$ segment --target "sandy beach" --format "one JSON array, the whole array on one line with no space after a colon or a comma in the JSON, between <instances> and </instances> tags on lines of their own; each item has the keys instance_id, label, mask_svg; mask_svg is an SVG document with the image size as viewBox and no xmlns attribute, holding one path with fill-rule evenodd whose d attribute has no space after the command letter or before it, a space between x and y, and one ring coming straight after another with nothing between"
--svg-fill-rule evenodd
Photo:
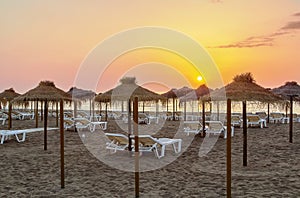
<instances>
[{"instance_id":1,"label":"sandy beach","mask_svg":"<svg viewBox=\"0 0 300 198\"><path fill-rule=\"evenodd\" d=\"M78 132L65 131L65 189L60 189L59 131L48 132L48 151L43 151L43 133L28 133L25 142L19 143L13 137L0 146L1 157L0 196L5 197L134 197L134 173L120 170L108 165L106 162L120 160L120 165L125 158L130 162L133 157L126 152L120 152L113 154L106 152L103 143L107 140L103 138L95 148L100 150L101 159L90 152L82 141L82 133L86 139L92 138L97 142L96 136L103 137L105 133L99 129L92 133L85 131ZM160 126L155 124L147 125L140 125L139 130L142 134L160 129L157 133L151 135L156 137L183 138L183 151L179 156L172 152L171 147L167 148L166 157L158 160L153 153L146 153L140 157L141 165L155 169L140 173L140 197L226 197L226 139L219 138L213 148L206 156L198 157L199 150L204 138L189 136L180 132L183 124L178 121L167 121ZM300 123L294 123L294 143L288 143L288 124L268 124L268 128L248 128L248 167L242 167L242 129L235 127L235 135L232 139L232 197L300 197ZM109 120L107 132L124 133L121 128L126 126L113 120ZM36 125L33 120L20 121L13 119L13 128L31 128ZM166 162L170 163L156 170L155 166ZM50 117L49 126L55 126L55 119ZM1 130L7 127L1 125Z\"/></svg>"}]
</instances>

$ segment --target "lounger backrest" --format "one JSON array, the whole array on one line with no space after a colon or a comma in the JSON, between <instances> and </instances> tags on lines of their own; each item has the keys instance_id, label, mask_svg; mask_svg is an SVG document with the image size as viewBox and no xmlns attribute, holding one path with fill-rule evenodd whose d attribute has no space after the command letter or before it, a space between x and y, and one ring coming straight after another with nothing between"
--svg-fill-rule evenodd
<instances>
[{"instance_id":1,"label":"lounger backrest","mask_svg":"<svg viewBox=\"0 0 300 198\"><path fill-rule=\"evenodd\" d=\"M77 120L76 121L76 122L82 125L86 126L91 123L89 122L91 121L84 119L79 119Z\"/></svg>"},{"instance_id":2,"label":"lounger backrest","mask_svg":"<svg viewBox=\"0 0 300 198\"><path fill-rule=\"evenodd\" d=\"M143 119L147 118L146 114L144 113L139 113L138 115L139 119Z\"/></svg>"},{"instance_id":3,"label":"lounger backrest","mask_svg":"<svg viewBox=\"0 0 300 198\"><path fill-rule=\"evenodd\" d=\"M269 115L273 118L282 118L283 117L281 113L272 113Z\"/></svg>"},{"instance_id":4,"label":"lounger backrest","mask_svg":"<svg viewBox=\"0 0 300 198\"><path fill-rule=\"evenodd\" d=\"M256 112L256 116L257 115L261 118L263 119L267 117L267 116L266 112Z\"/></svg>"},{"instance_id":5,"label":"lounger backrest","mask_svg":"<svg viewBox=\"0 0 300 198\"><path fill-rule=\"evenodd\" d=\"M186 128L192 130L198 130L202 128L202 126L200 122L195 122L193 123L184 123L184 128Z\"/></svg>"},{"instance_id":6,"label":"lounger backrest","mask_svg":"<svg viewBox=\"0 0 300 198\"><path fill-rule=\"evenodd\" d=\"M84 112L78 112L78 115L82 117L87 117L88 115Z\"/></svg>"},{"instance_id":7,"label":"lounger backrest","mask_svg":"<svg viewBox=\"0 0 300 198\"><path fill-rule=\"evenodd\" d=\"M166 114L167 116L171 116L172 114L172 112L167 112Z\"/></svg>"},{"instance_id":8,"label":"lounger backrest","mask_svg":"<svg viewBox=\"0 0 300 198\"><path fill-rule=\"evenodd\" d=\"M116 142L117 143L120 145L124 145L128 144L128 139L122 136L114 136L114 139Z\"/></svg>"},{"instance_id":9,"label":"lounger backrest","mask_svg":"<svg viewBox=\"0 0 300 198\"><path fill-rule=\"evenodd\" d=\"M71 113L67 112L66 113L65 111L64 116L68 118L72 118L73 116Z\"/></svg>"},{"instance_id":10,"label":"lounger backrest","mask_svg":"<svg viewBox=\"0 0 300 198\"><path fill-rule=\"evenodd\" d=\"M232 115L231 117L231 121L235 121L236 122L240 121L240 117L235 115Z\"/></svg>"},{"instance_id":11,"label":"lounger backrest","mask_svg":"<svg viewBox=\"0 0 300 198\"><path fill-rule=\"evenodd\" d=\"M75 123L71 120L66 119L65 118L64 123L68 125L73 125Z\"/></svg>"},{"instance_id":12,"label":"lounger backrest","mask_svg":"<svg viewBox=\"0 0 300 198\"><path fill-rule=\"evenodd\" d=\"M259 122L260 118L259 116L247 116L248 121L251 122Z\"/></svg>"},{"instance_id":13,"label":"lounger backrest","mask_svg":"<svg viewBox=\"0 0 300 198\"><path fill-rule=\"evenodd\" d=\"M125 135L117 134L109 134L107 133L106 135L110 140L115 142L115 144L122 145L127 145L128 143L128 139Z\"/></svg>"},{"instance_id":14,"label":"lounger backrest","mask_svg":"<svg viewBox=\"0 0 300 198\"><path fill-rule=\"evenodd\" d=\"M224 127L222 123L220 122L212 122L208 123L208 128L207 129L211 131L219 131L223 129Z\"/></svg>"},{"instance_id":15,"label":"lounger backrest","mask_svg":"<svg viewBox=\"0 0 300 198\"><path fill-rule=\"evenodd\" d=\"M143 137L139 137L139 143L143 146L147 147L151 147L158 142L155 141L155 140L150 137L146 136L141 136Z\"/></svg>"},{"instance_id":16,"label":"lounger backrest","mask_svg":"<svg viewBox=\"0 0 300 198\"><path fill-rule=\"evenodd\" d=\"M180 112L175 112L175 115L180 116L183 114Z\"/></svg>"}]
</instances>

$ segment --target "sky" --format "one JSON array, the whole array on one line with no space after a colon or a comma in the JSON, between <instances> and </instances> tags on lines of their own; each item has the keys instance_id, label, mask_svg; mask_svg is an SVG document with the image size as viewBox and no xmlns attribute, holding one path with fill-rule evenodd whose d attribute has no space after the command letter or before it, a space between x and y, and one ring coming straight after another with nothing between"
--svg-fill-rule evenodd
<instances>
[{"instance_id":1,"label":"sky","mask_svg":"<svg viewBox=\"0 0 300 198\"><path fill-rule=\"evenodd\" d=\"M138 84L143 85L155 91L162 92L174 87L188 86L195 88L206 82L209 87L216 88L221 85L212 83L219 80L217 75L203 71L207 65L196 64L174 49L164 49L159 46L154 48L144 47L131 49L125 50L113 57L113 51L138 41L142 35L137 36L106 48L102 54L98 54L94 51L106 41L123 32L138 28L149 27L156 27L165 28L184 35L202 47L206 54L199 53L191 48L189 52L199 59L205 59L209 56L214 63L224 84L230 83L235 75L246 72L251 72L259 85L270 88L278 87L288 81L296 81L300 84L300 46L300 0L187 0L183 1L169 0L156 0L148 1L132 0L128 1L120 0L111 1L91 0L86 1L78 0L66 0L62 1L52 0L0 0L0 66L1 70L0 91L13 87L18 93L23 93L37 86L40 81L45 80L54 81L57 87L67 91L73 86L103 92L119 84L120 77L129 76L135 76ZM99 75L96 81L93 86L87 82L91 80L87 74L85 81L88 83L78 82L83 66L93 52L98 57L111 57L108 65L101 60L92 61L95 69L103 68L100 74L93 70L89 72ZM172 42L183 48L187 47L185 43L173 38ZM197 81L198 75L202 76L203 80ZM161 35L156 34L158 41Z\"/></svg>"}]
</instances>

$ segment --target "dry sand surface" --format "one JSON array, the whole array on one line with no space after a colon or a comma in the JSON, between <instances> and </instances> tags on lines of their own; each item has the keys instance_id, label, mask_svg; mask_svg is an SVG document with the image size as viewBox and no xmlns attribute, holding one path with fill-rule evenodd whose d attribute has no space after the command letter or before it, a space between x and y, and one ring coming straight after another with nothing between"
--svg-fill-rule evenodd
<instances>
[{"instance_id":1,"label":"dry sand surface","mask_svg":"<svg viewBox=\"0 0 300 198\"><path fill-rule=\"evenodd\" d=\"M98 130L92 134L88 131L76 132L65 131L65 189L60 189L59 131L48 132L48 151L43 151L43 133L31 133L27 135L25 143L18 143L13 137L0 146L1 158L0 165L1 169L0 182L0 197L134 197L134 173L117 169L114 167L133 167L133 157L126 151L113 154L106 152L104 142L106 141L103 131ZM140 125L139 129L140 133L158 132L152 135L156 137L183 138L183 151L180 156L173 153L171 147L167 147L166 158L156 159L153 153L146 153L140 156L141 164L141 169L155 169L140 173L140 197L226 197L226 142L223 138L219 138L214 146L207 155L199 157L199 150L204 139L197 136L186 136L182 131L182 123L175 121L168 121L160 125ZM269 124L267 129L252 128L248 129L248 167L242 167L242 129L235 128L235 135L232 140L232 197L300 197L300 123L294 123L294 143L288 143L288 124ZM126 129L126 125L117 121L109 121L107 132L123 132L122 128ZM17 121L13 120L13 128L31 128L35 126L34 121L30 120L24 121ZM55 120L51 118L49 126L54 126ZM0 128L5 129L6 125ZM81 137L85 143L83 145Z\"/></svg>"}]
</instances>

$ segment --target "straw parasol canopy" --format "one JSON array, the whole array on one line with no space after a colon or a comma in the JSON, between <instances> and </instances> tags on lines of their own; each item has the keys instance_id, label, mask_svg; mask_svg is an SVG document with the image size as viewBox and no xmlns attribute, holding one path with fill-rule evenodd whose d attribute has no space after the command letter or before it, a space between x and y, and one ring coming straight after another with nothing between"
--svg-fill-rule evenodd
<instances>
[{"instance_id":1,"label":"straw parasol canopy","mask_svg":"<svg viewBox=\"0 0 300 198\"><path fill-rule=\"evenodd\" d=\"M161 95L167 98L178 98L182 96L184 96L193 91L194 91L194 90L188 87L185 86L179 89L174 88L170 90L169 91L162 94Z\"/></svg>"},{"instance_id":2,"label":"straw parasol canopy","mask_svg":"<svg viewBox=\"0 0 300 198\"><path fill-rule=\"evenodd\" d=\"M226 94L226 98L235 101L242 101L243 103L242 112L243 110L243 166L247 166L247 116L246 101L258 101L263 103L282 102L282 98L276 95L270 91L256 84L254 79L251 73L244 73L234 77L232 82L224 87L213 91L208 95L204 96L204 100L224 100L224 93Z\"/></svg>"},{"instance_id":3,"label":"straw parasol canopy","mask_svg":"<svg viewBox=\"0 0 300 198\"><path fill-rule=\"evenodd\" d=\"M8 102L19 96L20 94L15 92L13 88L9 88L11 89L7 89L1 93L0 94L0 103L1 101L4 105Z\"/></svg>"},{"instance_id":4,"label":"straw parasol canopy","mask_svg":"<svg viewBox=\"0 0 300 198\"><path fill-rule=\"evenodd\" d=\"M45 101L44 117L44 150L47 150L47 125L48 107L47 103L50 102L60 102L60 128L59 126L60 132L60 144L61 174L61 187L64 188L64 125L64 119L63 114L64 116L63 101L67 101L71 102L72 100L71 96L67 93L60 89L55 86L54 82L50 81L41 81L37 87L14 99L13 101L21 103L28 101ZM37 117L39 116L36 116L36 123L37 121ZM36 126L37 128L37 123Z\"/></svg>"},{"instance_id":5,"label":"straw parasol canopy","mask_svg":"<svg viewBox=\"0 0 300 198\"><path fill-rule=\"evenodd\" d=\"M204 83L203 85L201 85L196 89L192 91L190 91L187 95L180 97L180 101L187 101L198 100L203 96L209 94L212 90L208 88Z\"/></svg>"},{"instance_id":6,"label":"straw parasol canopy","mask_svg":"<svg viewBox=\"0 0 300 198\"><path fill-rule=\"evenodd\" d=\"M296 95L300 96L300 85L297 84L297 82L293 81L289 82L287 82L283 85L277 88L272 89L271 92L273 92L275 94L279 95L285 99L289 99L289 96L292 95ZM295 97L296 100L300 101L300 99L299 97Z\"/></svg>"},{"instance_id":7,"label":"straw parasol canopy","mask_svg":"<svg viewBox=\"0 0 300 198\"><path fill-rule=\"evenodd\" d=\"M12 127L12 119L11 115L12 107L11 101L15 98L19 96L21 94L16 93L13 88L11 88L4 91L5 92L0 93L0 102L2 102L5 106L8 101L8 129L10 130Z\"/></svg>"},{"instance_id":8,"label":"straw parasol canopy","mask_svg":"<svg viewBox=\"0 0 300 198\"><path fill-rule=\"evenodd\" d=\"M114 100L122 101L129 100L127 99L133 100L137 96L139 101L152 101L165 100L165 97L158 94L147 89L137 85L136 82L136 78L134 77L126 77L120 80L121 84L117 86L117 87L106 92L101 94L99 94L95 97L95 101L100 102L110 102Z\"/></svg>"},{"instance_id":9,"label":"straw parasol canopy","mask_svg":"<svg viewBox=\"0 0 300 198\"><path fill-rule=\"evenodd\" d=\"M278 102L282 101L282 98L276 95L270 91L266 89L255 83L255 81L251 73L245 73L236 76L233 78L233 82L232 82L224 87L213 91L208 95L204 96L205 101L206 100L222 100L225 98L221 96L224 96L224 90L226 94L226 98L235 101L257 101L265 103Z\"/></svg>"},{"instance_id":10,"label":"straw parasol canopy","mask_svg":"<svg viewBox=\"0 0 300 198\"><path fill-rule=\"evenodd\" d=\"M53 102L61 100L70 101L72 100L71 96L67 93L64 91L60 89L55 86L54 82L48 81L41 81L37 87L33 89L30 90L24 94L14 99L14 102L34 101L51 101Z\"/></svg>"},{"instance_id":11,"label":"straw parasol canopy","mask_svg":"<svg viewBox=\"0 0 300 198\"><path fill-rule=\"evenodd\" d=\"M90 90L86 90L80 89L76 87L71 87L69 91L67 93L73 97L74 98L85 101L88 100L93 99L96 95L96 93Z\"/></svg>"}]
</instances>

